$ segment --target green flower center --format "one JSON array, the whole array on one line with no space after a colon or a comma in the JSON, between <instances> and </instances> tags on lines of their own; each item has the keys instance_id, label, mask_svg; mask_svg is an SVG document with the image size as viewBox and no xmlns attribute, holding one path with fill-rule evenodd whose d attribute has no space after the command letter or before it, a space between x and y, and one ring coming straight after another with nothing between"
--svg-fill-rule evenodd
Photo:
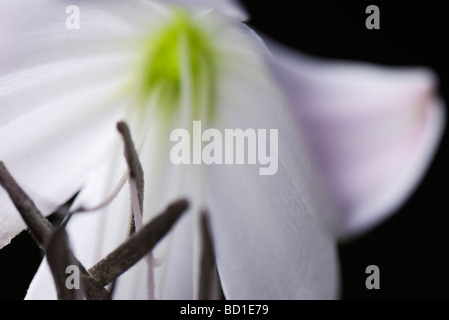
<instances>
[{"instance_id":1,"label":"green flower center","mask_svg":"<svg viewBox=\"0 0 449 320\"><path fill-rule=\"evenodd\" d=\"M171 114L180 108L181 100L188 99L192 109L192 117L197 118L203 115L209 116L213 114L216 84L216 63L215 59L216 55L212 47L210 38L187 14L181 11L175 11L171 20L143 42L142 55L138 67L138 78L139 98L144 105L152 95L157 94L158 109Z\"/></svg>"}]
</instances>

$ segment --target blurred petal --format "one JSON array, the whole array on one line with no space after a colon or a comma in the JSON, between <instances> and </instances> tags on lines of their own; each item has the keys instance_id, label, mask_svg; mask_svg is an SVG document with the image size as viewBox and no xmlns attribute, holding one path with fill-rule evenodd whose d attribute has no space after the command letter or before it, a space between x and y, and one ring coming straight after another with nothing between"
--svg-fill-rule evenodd
<instances>
[{"instance_id":1,"label":"blurred petal","mask_svg":"<svg viewBox=\"0 0 449 320\"><path fill-rule=\"evenodd\" d=\"M89 173L98 163L104 159L114 137L114 124L120 116L117 109L112 105L108 106L108 112L103 108L89 108L98 103L103 103L102 97L114 87L109 83L105 86L96 86L86 91L78 92L75 102L70 95L63 99L59 99L6 125L0 127L0 157L20 184L33 199L44 214L49 214L81 188ZM23 229L24 225L4 190L0 190L0 248L9 243L10 239Z\"/></svg>"},{"instance_id":2,"label":"blurred petal","mask_svg":"<svg viewBox=\"0 0 449 320\"><path fill-rule=\"evenodd\" d=\"M273 46L274 57L271 57L273 69L288 97L292 108L292 113L309 145L315 160L339 208L338 234L343 237L353 236L382 221L405 201L416 187L427 169L438 144L444 125L443 105L435 95L436 81L435 77L429 70L418 68L390 68L358 63L334 63L306 58Z\"/></svg>"},{"instance_id":3,"label":"blurred petal","mask_svg":"<svg viewBox=\"0 0 449 320\"><path fill-rule=\"evenodd\" d=\"M231 0L168 0L165 2L175 4L189 8L208 9L215 9L222 13L226 14L231 17L238 19L238 21L246 21L248 18L248 14L237 1Z\"/></svg>"},{"instance_id":4,"label":"blurred petal","mask_svg":"<svg viewBox=\"0 0 449 320\"><path fill-rule=\"evenodd\" d=\"M112 202L109 206L95 212L78 213L73 216L69 222L67 227L67 231L71 240L74 254L85 267L89 268L117 247L126 238L129 225L129 194L128 190L125 186L119 194ZM72 207L77 208L81 205L88 207L98 205L104 198L110 194L120 179L120 177L125 171L126 166L123 159L117 157L112 161L106 162L96 168L97 170L90 175L88 182L87 187L82 190ZM32 300L37 299L56 299L55 285L50 284L52 277L46 258L41 264L27 291L26 299ZM117 143L112 150L119 151L119 146Z\"/></svg>"},{"instance_id":5,"label":"blurred petal","mask_svg":"<svg viewBox=\"0 0 449 320\"><path fill-rule=\"evenodd\" d=\"M8 17L21 10L27 9L25 15L17 14L17 21L13 21L14 39L10 39L8 66L2 69L0 80L0 156L18 181L37 203L38 207L47 214L69 198L83 186L89 173L104 157L114 138L118 138L115 132L115 122L124 117L130 101L123 105L122 94L127 84L134 53L132 44L138 41L139 33L130 38L130 30L135 30L135 23L143 21L143 12L138 10L123 10L123 5L98 0L88 6L83 1L82 14L82 28L76 32L70 32L65 26L67 1L44 0L38 4L26 1L21 3L2 2L2 16ZM4 192L0 189L0 248L9 243L10 239L24 228L24 224ZM137 1L136 6L149 6L143 1ZM134 13L133 20L129 18L130 11ZM151 14L155 10L146 10Z\"/></svg>"},{"instance_id":6,"label":"blurred petal","mask_svg":"<svg viewBox=\"0 0 449 320\"><path fill-rule=\"evenodd\" d=\"M17 46L20 42L17 39L17 35L23 33L24 31L31 30L40 19L39 17L44 14L45 11L49 9L45 1L41 1L40 5L36 5L36 2L32 0L4 0L0 2L0 71L3 72L17 53Z\"/></svg>"},{"instance_id":7,"label":"blurred petal","mask_svg":"<svg viewBox=\"0 0 449 320\"><path fill-rule=\"evenodd\" d=\"M222 131L227 128L278 129L279 167L275 175L259 176L259 165L214 165L204 168L206 205L211 217L214 242L216 249L218 269L226 299L329 299L337 297L338 285L338 268L334 238L328 230L328 218L333 216L332 205L320 184L319 177L309 154L304 137L298 135L293 122L287 111L285 99L266 67L263 58L265 49L257 37L245 27L236 25L223 30L222 38L230 41L222 43L228 55L222 65L218 97L217 120L216 126Z\"/></svg>"},{"instance_id":8,"label":"blurred petal","mask_svg":"<svg viewBox=\"0 0 449 320\"><path fill-rule=\"evenodd\" d=\"M30 18L32 23L27 20L28 16L17 15L17 27L7 52L9 56L8 65L3 67L0 83L0 100L9 102L2 104L0 125L42 105L42 103L53 97L59 97L118 75L125 85L130 72L134 68L135 50L143 31L139 31L135 24L142 21L142 11L136 10L135 16L127 17L130 13L120 5L108 5L103 1L95 1L88 5L83 2L80 8L81 13L81 30L67 30L65 25L67 1L45 0L31 6L29 11L35 11L41 14ZM13 6L5 6L3 14L13 16L18 9ZM24 99L29 99L31 95L35 100L35 104L25 103ZM144 23L151 29L151 25L161 19L151 19L152 23ZM154 10L146 10L150 18L155 14ZM45 12L41 13L41 7L46 8Z\"/></svg>"}]
</instances>

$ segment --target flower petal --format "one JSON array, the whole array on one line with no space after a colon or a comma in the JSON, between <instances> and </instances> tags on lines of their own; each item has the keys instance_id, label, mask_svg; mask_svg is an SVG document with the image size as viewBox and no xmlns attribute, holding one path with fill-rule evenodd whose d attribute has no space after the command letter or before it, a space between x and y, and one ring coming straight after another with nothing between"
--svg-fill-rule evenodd
<instances>
[{"instance_id":1,"label":"flower petal","mask_svg":"<svg viewBox=\"0 0 449 320\"><path fill-rule=\"evenodd\" d=\"M443 105L435 95L436 81L434 74L423 68L390 68L360 63L347 63L316 60L292 53L273 45L274 57L270 58L274 72L284 88L292 107L292 113L307 140L319 168L339 208L338 234L342 237L351 237L382 221L403 204L416 187L427 169L438 144L444 125Z\"/></svg>"},{"instance_id":2,"label":"flower petal","mask_svg":"<svg viewBox=\"0 0 449 320\"><path fill-rule=\"evenodd\" d=\"M38 207L47 214L69 198L82 186L89 172L100 160L116 135L115 122L124 116L121 95L127 84L133 48L129 43L138 41L139 34L129 38L130 30L135 30L135 23L143 21L143 11L135 10L134 19L129 19L130 10L123 10L123 5L114 5L106 1L96 1L93 5L82 4L82 26L80 30L67 30L65 23L67 16L65 9L69 2L48 0L38 4L25 1L19 5L12 2L2 3L2 17L24 9L27 14L18 16L13 25L14 38L8 52L8 66L2 69L0 80L0 157L6 164L14 176L37 203ZM0 248L9 243L10 239L25 227L4 191L0 189L0 226ZM149 6L143 1L137 1L136 6ZM151 15L155 10L146 10Z\"/></svg>"},{"instance_id":3,"label":"flower petal","mask_svg":"<svg viewBox=\"0 0 449 320\"><path fill-rule=\"evenodd\" d=\"M20 10L38 12L34 15L18 15L12 31L14 36L8 43L8 65L2 65L0 81L0 99L6 99L12 103L3 104L0 113L0 125L17 117L31 109L35 109L37 104L23 103L22 98L28 98L32 94L37 101L45 100L50 96L62 96L73 90L89 86L113 75L121 74L125 83L126 77L135 66L129 63L135 63L135 49L144 33L153 29L152 25L164 18L156 18L155 11L150 8L146 10L137 10L146 2L136 1L136 10L125 10L123 5L106 1L84 2L80 5L81 19L81 26L79 30L66 29L65 20L69 16L64 12L68 1L45 0L29 7L23 6L4 6L2 14L16 17L13 13ZM144 13L151 22L144 22ZM26 90L27 95L16 90ZM136 24L144 28L138 29ZM132 17L130 11L135 13Z\"/></svg>"},{"instance_id":4,"label":"flower petal","mask_svg":"<svg viewBox=\"0 0 449 320\"><path fill-rule=\"evenodd\" d=\"M86 268L90 268L114 249L126 238L129 224L129 193L127 188L123 188L109 205L95 212L78 213L72 217L67 226L67 231L70 238L74 254ZM110 154L119 154L121 146L116 143L109 153L108 161L103 161L90 176L86 186L80 193L72 207L77 208L81 206L89 208L99 204L106 196L110 194L127 168L124 159L118 157L112 158ZM39 299L56 299L55 286L49 284L53 282L47 261L44 259L29 287L26 298L30 300Z\"/></svg>"},{"instance_id":5,"label":"flower petal","mask_svg":"<svg viewBox=\"0 0 449 320\"><path fill-rule=\"evenodd\" d=\"M236 19L239 21L244 21L248 20L248 14L237 1L231 0L168 0L167 3L172 3L177 5L184 6L190 9L194 8L199 9L215 9L218 11Z\"/></svg>"},{"instance_id":6,"label":"flower petal","mask_svg":"<svg viewBox=\"0 0 449 320\"><path fill-rule=\"evenodd\" d=\"M0 157L4 162L18 182L33 199L44 214L49 214L81 188L92 168L104 158L113 136L114 124L119 116L112 106L110 111L106 113L88 109L91 105L87 101L98 101L95 95L111 91L111 85L104 89L97 87L74 103L69 95L66 99L54 101L54 103L29 114L0 128ZM0 248L9 243L10 239L23 229L24 225L19 215L8 198L4 190L0 190L0 204L1 208L0 221ZM80 107L79 103L84 102L86 107ZM66 109L61 110L61 106Z\"/></svg>"},{"instance_id":7,"label":"flower petal","mask_svg":"<svg viewBox=\"0 0 449 320\"><path fill-rule=\"evenodd\" d=\"M114 133L115 123L120 116L120 100L113 102L111 92L116 92L125 85L123 79L116 74L120 74L120 69L108 67L117 63L115 59L105 59L80 59L77 63L55 64L27 69L20 73L13 73L0 77L0 100L2 107L0 111L0 157L18 181L37 203L39 208L47 214L73 195L81 185L89 171L99 161L114 135L107 132ZM0 236L0 248L8 243L11 238L23 229L24 225L3 190L0 190L0 204L2 208L0 216L1 231ZM82 84L83 75L91 70L93 65L97 66L96 82ZM70 77L78 79L72 81Z\"/></svg>"},{"instance_id":8,"label":"flower petal","mask_svg":"<svg viewBox=\"0 0 449 320\"><path fill-rule=\"evenodd\" d=\"M310 158L304 137L299 136L287 108L287 102L266 67L263 56L266 49L255 35L245 27L236 26L221 30L222 39L230 41L222 43L228 57L223 60L220 76L216 126L222 133L226 129L266 129L268 139L270 129L278 129L278 170L272 175L260 175L259 170L262 164L212 165L205 168L205 192L207 209L210 213L219 273L226 299L325 299L336 298L338 289L338 267L335 240L328 228L331 224L328 219L334 215L332 203L321 184L318 172ZM276 141L271 141L270 146L274 145Z\"/></svg>"}]
</instances>

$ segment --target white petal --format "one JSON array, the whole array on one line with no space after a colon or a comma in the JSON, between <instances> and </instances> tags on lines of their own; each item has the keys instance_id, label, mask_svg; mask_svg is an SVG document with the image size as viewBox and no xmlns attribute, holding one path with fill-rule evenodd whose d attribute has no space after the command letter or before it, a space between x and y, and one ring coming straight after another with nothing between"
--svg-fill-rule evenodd
<instances>
[{"instance_id":1,"label":"white petal","mask_svg":"<svg viewBox=\"0 0 449 320\"><path fill-rule=\"evenodd\" d=\"M106 207L96 212L76 214L69 223L67 229L75 254L87 269L113 250L124 241L129 230L130 200L128 184L125 184L117 197ZM159 121L154 123L142 144L141 159L145 175L145 194L144 217L146 222L164 209L167 204L186 194L181 191L190 189L191 185L181 186L183 168L170 163L168 139L171 128L165 128ZM165 238L153 253L161 265L155 268L156 284L156 299L193 299L193 281L192 277L193 255L192 213L190 209L177 224L169 237ZM109 196L117 184L126 169L121 140L107 157L113 160L96 168L74 205L93 207ZM113 299L147 299L146 263L142 260L118 278ZM44 261L28 290L27 299L55 298L54 286L49 286L46 281L51 278L49 269Z\"/></svg>"},{"instance_id":2,"label":"white petal","mask_svg":"<svg viewBox=\"0 0 449 320\"><path fill-rule=\"evenodd\" d=\"M57 72L59 62L61 67L65 67L63 75L71 75L76 85L71 83L63 85L63 89L72 87L77 90L81 91L80 87L90 87L96 83L104 84L106 78L112 78L106 73L101 71L98 75L99 79L94 79L92 83L82 84L78 83L82 77L76 72L80 72L79 64L85 60L96 62L101 66L113 66L112 70L108 69L110 73L114 76L121 73L125 81L127 73L122 69L131 66L121 63L127 59L126 53L123 59L122 50L119 50L118 54L112 54L104 50L98 50L92 58L92 52L77 49L83 53L81 57L73 57L69 54L70 50L61 55L52 60L49 64L50 72L41 63L46 62L46 55L42 55L42 61L28 61L23 76L12 72L8 79L16 77L18 86L10 85L11 88L6 87L4 91L6 96L10 96L16 106L20 107L26 105L27 99L30 99L30 94L26 95L23 99L17 94L24 90L39 93L40 86L45 87L42 83L59 83L61 74ZM74 245L75 252L86 265L92 264L114 249L125 238L117 236L117 231L124 236L128 228L127 224L129 217L129 207L126 200L130 198L122 195L125 193L122 191L119 198L122 200L114 200L113 208L104 209L102 215L102 219L98 219L97 215L79 217L75 217L73 222L69 223L69 234ZM150 168L155 168L155 170L144 170L149 177L149 181L156 181L156 183L148 184L147 192L150 196L147 197L149 205L147 207L145 219L149 220L151 216L157 213L170 202L175 200L180 191L170 185L171 180L159 175L165 170L160 170L158 164L154 165L155 160L158 160L153 151L162 148L160 152L166 155L159 164L164 167L166 163L169 163L168 154L168 145L164 142L169 140L168 128L163 128L162 132L159 124L155 123L151 126L149 125L153 119L147 115L148 121L147 125L151 130L145 133L151 138L146 140L142 139L142 135L136 135L136 140L139 146L145 146L143 161L146 160L153 164ZM107 197L112 189L111 185L104 186L104 182L111 182L118 171L122 174L124 170L117 170L109 163L109 159L115 159L122 163L122 169L124 160L121 148L107 155L105 170L100 170L91 181L86 181L87 169L94 167L99 164L98 158L89 160L85 163L80 161L74 164L73 174L87 185L80 196L78 202L84 205L91 205L96 204L103 199ZM140 298L145 297L146 290L143 285L147 282L142 281L142 267L138 264L119 279L116 298ZM100 110L106 112L105 117L102 121L108 124L107 130L103 127L98 126L97 130L104 133L106 136L118 139L119 135L111 130L115 130L114 122L118 120L117 113L114 113L115 108L124 107L122 109L130 111L129 107L133 102L127 100L127 106L119 105L120 101L114 102L115 97L111 94L124 88L114 88L110 87L105 91L99 90L99 85L96 85L92 90L98 94L98 97L105 97L107 101L102 104L115 103ZM65 99L71 102L71 104L83 104L83 110L90 110L95 103L94 97L84 100L79 96L80 92L69 92L70 90L62 90L58 89L56 93L48 94L48 96L35 95L38 99L38 105L43 105L41 109L47 109L48 100L54 100L65 107L71 108L65 103L60 103ZM191 296L192 293L191 274L188 267L183 270L186 270L189 276L185 278L184 273L178 273L172 270L164 271L170 279L177 282L173 284L178 288L187 288L182 291L170 289L160 294L165 297L168 293L172 298L176 293L180 297L186 297L186 291ZM80 182L64 176L65 180L63 185L54 182L54 187L46 186L45 191L51 194L52 201L57 196L53 189L64 190L66 184L71 186L72 193L80 187ZM39 285L42 283L41 279L49 277L47 268L43 266L37 277L34 281L29 293L29 297L35 297L43 288ZM15 122L19 122L23 119L27 119L29 115L22 115L28 110L21 110L18 112L16 108L10 108L5 111L5 115L12 119L19 117ZM108 142L91 139L87 145L91 147L97 145L99 150L102 147L107 148L110 144L111 138ZM56 33L56 37L53 37L50 42L55 46L61 42L61 36ZM169 252L179 252L178 248L184 248L176 244L178 242L185 243L183 236L180 241L175 239L174 244L175 249ZM105 23L103 17L99 17L96 23L107 26L112 24L107 21ZM175 279L179 274L183 280L191 283L184 286ZM51 168L55 170L54 174L54 178L63 176L56 168ZM36 45L45 52L45 46L40 42L36 40ZM67 119L48 119L49 123L55 120L60 120L62 125L66 123ZM107 10L104 8L97 8L93 5L88 8L93 12L98 9ZM168 186L160 187L164 184L157 182L161 179L167 182ZM94 230L89 236L86 236L86 228ZM81 43L84 47L90 48L91 42ZM30 83L23 83L22 78L31 79ZM112 45L123 44L118 36L117 42ZM66 64L70 61L76 63L73 67ZM106 5L107 2L99 1L95 3ZM134 21L127 16L123 21ZM68 141L67 148L75 147ZM140 130L134 128L134 133L140 133ZM142 11L148 13L150 9L150 7ZM33 107L33 113L41 111L36 111L37 107ZM70 127L74 135L78 133ZM68 118L73 117L72 113L67 115ZM98 119L94 118L88 121L98 121ZM17 130L13 128L10 132L16 132ZM11 151L7 154L18 154ZM132 115L128 118L133 120L134 116ZM108 40L108 35L104 33L103 34ZM54 293L50 291L49 294L54 296ZM188 255L188 259L192 259L191 255ZM54 110L59 111L55 105ZM8 231L13 229L10 225ZM46 34L44 29L41 34ZM4 237L9 238L9 233ZM96 61L99 57L102 61ZM35 139L41 141L41 137ZM139 1L142 5L145 2ZM10 84L11 81L4 81ZM55 101L50 102L56 105ZM72 163L68 162L67 167ZM158 176L160 179L153 179ZM171 192L164 192L168 189ZM80 46L80 41L76 43ZM32 79L34 75L37 79ZM44 158L49 158L46 154ZM175 190L174 194L170 190ZM118 201L120 205L114 203ZM67 97L68 93L72 95ZM189 251L183 251L188 254ZM104 153L96 152L103 155ZM39 117L43 116L39 113ZM159 135L163 132L163 136ZM92 252L92 247L95 248Z\"/></svg>"},{"instance_id":3,"label":"white petal","mask_svg":"<svg viewBox=\"0 0 449 320\"><path fill-rule=\"evenodd\" d=\"M111 85L114 80L116 89L122 89L120 86L124 87L126 79L122 75L127 66L128 56L122 55L106 54L100 57L95 56L89 57L82 57L44 64L16 71L12 73L0 77L0 99L3 103L0 112L0 126L10 122L30 111L35 111L41 107L45 107L50 102L63 99L70 96L72 102L78 94L83 95L82 91L90 90L93 86L103 86L107 83ZM104 93L108 91L102 91L105 100L113 97L113 93ZM86 105L86 101L81 100L77 103ZM84 108L84 105L82 105L76 108ZM60 109L65 108L61 105ZM94 74L91 70L95 70Z\"/></svg>"},{"instance_id":4,"label":"white petal","mask_svg":"<svg viewBox=\"0 0 449 320\"><path fill-rule=\"evenodd\" d=\"M436 78L430 71L422 68L389 68L360 63L348 63L314 60L291 53L273 46L274 58L271 58L273 69L289 98L293 114L310 146L318 166L339 208L338 234L343 237L353 236L382 221L398 208L409 197L425 173L435 151L444 126L443 106L438 98L434 96Z\"/></svg>"},{"instance_id":5,"label":"white petal","mask_svg":"<svg viewBox=\"0 0 449 320\"><path fill-rule=\"evenodd\" d=\"M40 265L32 281L25 297L26 300L57 300L57 295L53 277L50 270L48 263L45 258Z\"/></svg>"},{"instance_id":6,"label":"white petal","mask_svg":"<svg viewBox=\"0 0 449 320\"><path fill-rule=\"evenodd\" d=\"M106 79L120 72L124 82L135 64L136 49L142 36L154 29L153 24L158 22L163 18L155 19L155 10L138 0L134 10L124 10L122 5L105 1L85 2L80 5L81 17L81 28L77 30L68 30L65 25L66 14L65 7L69 2L49 0L30 6L5 6L3 14L11 15L20 8L26 12L35 10L37 13L30 18L18 14L15 23L13 42L9 41L8 61L7 66L1 66L0 89L0 99L12 100L12 102L2 106L0 113L0 125L36 107L37 102L44 100L50 95L66 95L68 90L77 90L100 81L99 77ZM22 98L28 98L34 94L35 104L23 103ZM41 14L41 6L46 10ZM151 22L143 22L144 17ZM16 90L24 90L27 95ZM132 17L130 11L135 13Z\"/></svg>"},{"instance_id":7,"label":"white petal","mask_svg":"<svg viewBox=\"0 0 449 320\"><path fill-rule=\"evenodd\" d=\"M0 157L19 183L30 195L45 214L49 213L69 198L81 187L90 171L105 157L105 152L115 136L115 123L121 116L118 112L117 105L111 104L105 99L117 86L116 80L110 80L84 90L77 91L72 95L67 95L47 102L41 107L23 116L0 127ZM1 208L0 221L1 228L0 239L0 248L8 243L12 237L22 230L24 226L19 215L3 189L0 189L0 204ZM33 95L28 99L23 99L24 103L33 104ZM8 101L1 100L3 106L8 106ZM24 98L27 93L16 90L22 94Z\"/></svg>"},{"instance_id":8,"label":"white petal","mask_svg":"<svg viewBox=\"0 0 449 320\"><path fill-rule=\"evenodd\" d=\"M154 255L162 260L156 285L163 291L156 293L163 298L192 298L195 279L193 263L195 259L195 236L191 234L193 216L201 204L207 203L211 214L216 244L219 270L226 296L231 299L252 298L330 298L336 297L337 283L337 265L334 239L326 228L326 217L331 216L332 209L321 186L302 140L297 137L294 127L284 109L285 103L275 84L271 82L260 56L252 52L263 49L245 27L232 25L228 30L217 30L225 44L222 48L225 56L220 74L217 123L220 128L233 128L278 129L280 137L280 158L279 171L275 176L261 177L256 166L222 166L206 168L210 173L203 183L195 170L187 170L183 179L181 168L170 164L167 141L171 127L161 129L153 125L143 145L142 156L147 184L144 210L147 220L179 195L191 195L194 201L190 216L183 219L175 229L173 236L158 247ZM126 219L122 212L126 206L125 196L121 196L122 204L113 207L103 221L93 216L75 217L68 229L76 252L84 263L97 261L106 250L96 250L92 258L90 246L105 248L119 240L108 241L105 237L109 230L104 224L124 228ZM145 298L145 283L142 265L136 265L120 279L116 298ZM87 188L83 196L84 200L101 198L109 194L99 183L98 188ZM190 123L181 118L179 123L172 123L172 127L190 127ZM104 228L101 238L90 229ZM30 288L30 296L39 291L38 285ZM48 277L48 273L40 272L41 277ZM155 152L160 163L154 163ZM259 265L258 270L254 273L254 265ZM97 179L104 182L104 176Z\"/></svg>"},{"instance_id":9,"label":"white petal","mask_svg":"<svg viewBox=\"0 0 449 320\"><path fill-rule=\"evenodd\" d=\"M75 214L68 223L67 230L74 254L85 267L89 268L114 249L127 237L130 210L128 190L125 186L109 205L99 211ZM87 207L99 204L105 197L111 193L125 171L126 167L123 158L119 157L121 153L121 146L118 138L114 147L109 154L108 161L97 167L90 177L88 185L83 189L72 208L76 208L80 206ZM44 260L29 287L26 299L56 299L56 293L48 263Z\"/></svg>"},{"instance_id":10,"label":"white petal","mask_svg":"<svg viewBox=\"0 0 449 320\"><path fill-rule=\"evenodd\" d=\"M11 64L11 60L14 58L18 51L18 47L21 41L17 41L17 36L32 29L41 21L41 18L51 7L48 2L44 0L37 4L36 1L28 0L22 0L18 1L12 0L5 0L0 3L0 71L2 72Z\"/></svg>"},{"instance_id":11,"label":"white petal","mask_svg":"<svg viewBox=\"0 0 449 320\"><path fill-rule=\"evenodd\" d=\"M246 129L277 129L279 136L279 168L275 175L259 176L259 165L211 165L205 169L205 190L208 209L211 215L213 234L216 249L218 268L226 299L328 299L337 297L338 285L338 267L335 240L328 228L328 218L334 215L332 203L320 183L319 176L310 158L304 137L298 135L287 109L287 105L282 94L266 68L262 57L265 49L254 35L242 25L222 30L221 39L226 39L228 59L224 59L220 73L220 80L216 127L222 130L239 128Z\"/></svg>"},{"instance_id":12,"label":"white petal","mask_svg":"<svg viewBox=\"0 0 449 320\"><path fill-rule=\"evenodd\" d=\"M246 21L248 18L248 14L237 1L231 0L167 0L166 3L172 3L178 5L184 6L190 10L193 8L202 9L215 9L218 11L236 19L239 21Z\"/></svg>"},{"instance_id":13,"label":"white petal","mask_svg":"<svg viewBox=\"0 0 449 320\"><path fill-rule=\"evenodd\" d=\"M3 5L2 15L6 16L18 10L24 10L30 14L19 15L14 24L13 59L8 60L8 67L3 69L0 78L0 158L7 166L13 175L37 203L38 207L47 214L69 198L82 186L89 171L99 162L113 139L118 138L115 129L115 122L123 117L123 107L119 98L127 83L133 55L133 47L128 45L130 41L137 41L138 36L128 40L125 35L129 35L138 19L126 19L128 11L121 12L122 5L115 7L102 0L82 7L82 30L67 30L65 26L65 3L48 0L37 5L26 2L15 5ZM12 237L23 229L24 224L4 191L0 189L0 226L0 248L8 243ZM136 11L135 16L142 16L145 11ZM149 7L140 0L140 6ZM112 10L101 11L104 6ZM30 21L21 20L29 16ZM146 13L155 11L148 9Z\"/></svg>"}]
</instances>

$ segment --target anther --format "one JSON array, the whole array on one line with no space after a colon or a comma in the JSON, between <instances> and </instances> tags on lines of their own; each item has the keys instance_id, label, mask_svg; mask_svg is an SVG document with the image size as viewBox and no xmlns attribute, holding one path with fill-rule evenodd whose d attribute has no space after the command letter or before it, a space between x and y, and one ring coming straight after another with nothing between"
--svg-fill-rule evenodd
<instances>
[{"instance_id":1,"label":"anther","mask_svg":"<svg viewBox=\"0 0 449 320\"><path fill-rule=\"evenodd\" d=\"M220 280L219 279L216 264L216 259L210 223L208 213L207 211L203 210L200 214L200 233L201 239L200 262L198 296L198 300L208 300L219 299L222 297Z\"/></svg>"},{"instance_id":2,"label":"anther","mask_svg":"<svg viewBox=\"0 0 449 320\"><path fill-rule=\"evenodd\" d=\"M188 207L188 202L183 199L175 202L168 206L164 212L157 216L151 221L145 225L116 249L95 265L88 272L104 286L110 283L122 274L153 249L158 242L165 236L178 220Z\"/></svg>"}]
</instances>

